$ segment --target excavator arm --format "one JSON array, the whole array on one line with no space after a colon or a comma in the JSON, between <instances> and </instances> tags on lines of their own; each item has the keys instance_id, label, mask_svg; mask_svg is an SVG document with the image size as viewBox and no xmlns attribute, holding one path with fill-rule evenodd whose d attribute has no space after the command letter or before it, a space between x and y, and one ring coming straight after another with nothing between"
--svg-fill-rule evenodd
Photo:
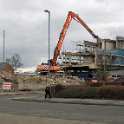
<instances>
[{"instance_id":1,"label":"excavator arm","mask_svg":"<svg viewBox=\"0 0 124 124\"><path fill-rule=\"evenodd\" d=\"M52 72L56 72L61 70L59 65L57 65L57 59L60 54L61 49L63 44L64 39L68 29L73 18L75 20L83 26L96 40L97 38L97 43L99 38L89 27L78 15L78 14L75 13L71 11L69 11L67 17L66 21L65 22L61 32L60 35L57 45L54 51L54 55L52 59L50 61L50 66L48 65L44 65L42 64L37 66L37 72L39 72L48 71L48 70Z\"/></svg>"},{"instance_id":2,"label":"excavator arm","mask_svg":"<svg viewBox=\"0 0 124 124\"><path fill-rule=\"evenodd\" d=\"M56 61L57 63L57 59L60 54L60 53L63 43L66 33L73 18L75 20L83 26L94 38L98 40L99 37L89 28L89 26L78 16L79 15L71 11L69 11L68 15L63 27L62 31L61 31L59 39L57 45L55 49L53 58L50 62L52 66L56 66L57 65Z\"/></svg>"}]
</instances>

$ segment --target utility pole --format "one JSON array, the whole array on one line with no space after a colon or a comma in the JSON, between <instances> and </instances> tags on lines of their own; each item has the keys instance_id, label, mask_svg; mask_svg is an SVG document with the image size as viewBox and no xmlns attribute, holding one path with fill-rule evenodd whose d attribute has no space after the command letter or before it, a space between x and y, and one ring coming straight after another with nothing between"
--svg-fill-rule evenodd
<instances>
[{"instance_id":1,"label":"utility pole","mask_svg":"<svg viewBox=\"0 0 124 124\"><path fill-rule=\"evenodd\" d=\"M106 71L106 38L104 41L104 74Z\"/></svg>"},{"instance_id":2,"label":"utility pole","mask_svg":"<svg viewBox=\"0 0 124 124\"><path fill-rule=\"evenodd\" d=\"M3 30L3 63L5 63L5 30Z\"/></svg>"}]
</instances>

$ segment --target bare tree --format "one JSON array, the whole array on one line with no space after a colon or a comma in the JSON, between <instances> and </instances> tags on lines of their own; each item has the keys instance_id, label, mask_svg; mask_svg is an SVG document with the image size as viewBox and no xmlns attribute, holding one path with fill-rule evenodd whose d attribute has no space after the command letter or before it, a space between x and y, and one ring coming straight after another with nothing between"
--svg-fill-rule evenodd
<instances>
[{"instance_id":1,"label":"bare tree","mask_svg":"<svg viewBox=\"0 0 124 124\"><path fill-rule=\"evenodd\" d=\"M6 61L6 63L10 64L11 65L12 65L15 70L19 67L21 67L23 65L21 61L21 58L19 54L15 53L12 57L11 55L11 58L7 58Z\"/></svg>"}]
</instances>

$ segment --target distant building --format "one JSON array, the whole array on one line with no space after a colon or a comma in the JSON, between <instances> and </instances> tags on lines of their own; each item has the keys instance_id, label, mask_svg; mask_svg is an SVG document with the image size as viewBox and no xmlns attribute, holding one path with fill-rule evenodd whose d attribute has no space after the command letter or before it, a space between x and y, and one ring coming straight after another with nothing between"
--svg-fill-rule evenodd
<instances>
[{"instance_id":1,"label":"distant building","mask_svg":"<svg viewBox=\"0 0 124 124\"><path fill-rule=\"evenodd\" d=\"M120 36L117 36L116 39L116 48L119 49L124 49L124 37Z\"/></svg>"},{"instance_id":2,"label":"distant building","mask_svg":"<svg viewBox=\"0 0 124 124\"><path fill-rule=\"evenodd\" d=\"M101 43L100 44L100 48L97 47L97 43L92 42L88 41L84 41L80 43L77 44L78 48L79 46L79 51L75 52L62 52L61 59L62 57L62 63L64 67L65 71L70 70L71 74L75 72L76 75L79 71L79 74L89 71L96 70L99 68L104 67L107 69L105 70L124 70L124 37L117 36L116 39L117 40L106 39L102 39Z\"/></svg>"},{"instance_id":3,"label":"distant building","mask_svg":"<svg viewBox=\"0 0 124 124\"><path fill-rule=\"evenodd\" d=\"M124 66L124 49L114 49L116 50L112 50L111 53L112 61L112 65L120 66Z\"/></svg>"}]
</instances>

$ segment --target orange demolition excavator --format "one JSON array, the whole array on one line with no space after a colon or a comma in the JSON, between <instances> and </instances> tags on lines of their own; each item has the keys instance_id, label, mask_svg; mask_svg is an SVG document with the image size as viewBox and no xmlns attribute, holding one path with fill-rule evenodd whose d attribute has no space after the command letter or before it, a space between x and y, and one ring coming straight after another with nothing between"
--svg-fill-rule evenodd
<instances>
[{"instance_id":1,"label":"orange demolition excavator","mask_svg":"<svg viewBox=\"0 0 124 124\"><path fill-rule=\"evenodd\" d=\"M69 11L67 17L66 21L65 22L61 32L60 35L57 45L54 51L54 55L52 59L50 61L50 65L47 64L47 65L42 64L37 66L37 70L35 71L40 72L47 71L49 70L51 72L57 72L61 70L60 66L57 64L57 59L60 54L60 53L63 43L66 33L72 20L73 19L77 21L79 23L98 41L99 37L89 28L89 26L78 16L79 15L71 11Z\"/></svg>"}]
</instances>

